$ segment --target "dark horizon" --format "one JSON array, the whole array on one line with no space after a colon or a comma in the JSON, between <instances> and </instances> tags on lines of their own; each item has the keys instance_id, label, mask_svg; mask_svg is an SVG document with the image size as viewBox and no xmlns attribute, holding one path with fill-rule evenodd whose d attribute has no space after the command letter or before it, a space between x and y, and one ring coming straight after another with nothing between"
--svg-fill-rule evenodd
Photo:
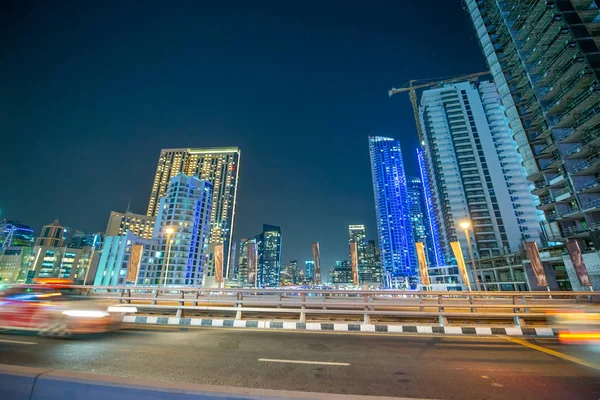
<instances>
[{"instance_id":1,"label":"dark horizon","mask_svg":"<svg viewBox=\"0 0 600 400\"><path fill-rule=\"evenodd\" d=\"M419 145L408 95L399 94L389 99L386 91L409 80L466 74L487 69L460 0L406 5L378 1L362 7L340 2L304 3L302 7L266 1L251 5L235 2L202 5L193 3L172 7L160 2L146 2L143 8L135 4L38 4L27 2L4 2L2 8L0 123L4 129L0 156L5 187L0 202L5 217L31 225L36 232L56 218L70 228L91 232L104 231L110 211L124 211L130 198L132 211L145 214L159 153L162 148L239 146L242 152L234 233L235 240L259 234L263 223L282 227L282 262L311 260L311 242L320 241L323 271L348 258L348 224L366 224L368 240L377 238L367 137L373 135L395 137L402 142L407 175L418 175L415 148Z\"/></svg>"}]
</instances>

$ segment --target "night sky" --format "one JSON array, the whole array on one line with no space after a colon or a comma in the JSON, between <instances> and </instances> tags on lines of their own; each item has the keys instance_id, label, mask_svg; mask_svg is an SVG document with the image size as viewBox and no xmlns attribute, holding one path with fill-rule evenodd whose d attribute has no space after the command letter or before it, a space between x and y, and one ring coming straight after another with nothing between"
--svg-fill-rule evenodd
<instances>
[{"instance_id":1,"label":"night sky","mask_svg":"<svg viewBox=\"0 0 600 400\"><path fill-rule=\"evenodd\" d=\"M105 231L110 210L124 211L130 198L132 211L145 214L160 148L240 146L242 154L234 238L259 234L263 223L281 226L283 237L283 261L311 259L311 242L320 241L323 269L348 256L348 224L366 224L368 238L377 237L367 135L395 136L402 141L407 174L418 174L414 149L418 144L408 95L387 96L387 90L411 79L440 77L484 71L485 63L460 0L338 2L328 1L224 1L30 2L19 0L0 3L0 206L5 217L30 224L37 231L57 217L66 226L85 231Z\"/></svg>"}]
</instances>

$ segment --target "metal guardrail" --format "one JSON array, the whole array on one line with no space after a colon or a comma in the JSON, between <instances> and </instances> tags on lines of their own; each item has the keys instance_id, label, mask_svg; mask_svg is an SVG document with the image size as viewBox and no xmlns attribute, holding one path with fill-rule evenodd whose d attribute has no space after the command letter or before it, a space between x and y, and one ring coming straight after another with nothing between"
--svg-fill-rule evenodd
<instances>
[{"instance_id":1,"label":"metal guardrail","mask_svg":"<svg viewBox=\"0 0 600 400\"><path fill-rule=\"evenodd\" d=\"M135 306L140 313L151 311L174 312L177 318L192 312L219 312L235 314L235 319L242 319L244 313L297 315L299 322L306 322L307 314L360 317L368 325L372 316L407 318L435 318L441 327L448 324L448 319L496 320L509 319L517 326L525 325L525 320L545 320L547 310L579 310L594 307L593 303L600 302L600 292L459 292L437 291L351 290L289 289L214 289L175 287L166 288L130 286L119 287L109 286L72 286L86 292L88 296L103 299L112 299Z\"/></svg>"}]
</instances>

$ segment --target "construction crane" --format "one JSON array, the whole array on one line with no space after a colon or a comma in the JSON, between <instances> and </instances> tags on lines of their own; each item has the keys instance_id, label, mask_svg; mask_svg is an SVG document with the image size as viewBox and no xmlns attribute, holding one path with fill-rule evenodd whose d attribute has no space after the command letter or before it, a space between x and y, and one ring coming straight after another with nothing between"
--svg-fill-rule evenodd
<instances>
[{"instance_id":1,"label":"construction crane","mask_svg":"<svg viewBox=\"0 0 600 400\"><path fill-rule=\"evenodd\" d=\"M482 72L465 75L449 77L445 79L436 81L423 83L415 85L415 83L426 81L424 80L410 80L407 84L400 88L393 88L387 92L391 96L398 93L409 92L409 96L413 109L414 117L420 142L422 143L424 139L419 119L418 102L416 92L416 90L443 84L467 81L477 81L479 77L490 74L488 70L487 72Z\"/></svg>"}]
</instances>

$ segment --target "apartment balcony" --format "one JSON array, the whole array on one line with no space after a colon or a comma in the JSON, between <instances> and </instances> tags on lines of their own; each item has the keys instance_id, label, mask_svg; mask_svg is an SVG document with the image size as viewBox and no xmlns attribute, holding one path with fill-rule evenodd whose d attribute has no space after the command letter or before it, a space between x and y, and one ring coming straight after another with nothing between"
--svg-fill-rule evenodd
<instances>
[{"instance_id":1,"label":"apartment balcony","mask_svg":"<svg viewBox=\"0 0 600 400\"><path fill-rule=\"evenodd\" d=\"M574 86L581 86L582 87L590 84L593 78L593 74L586 67L585 58L581 56L574 56L562 69L554 74L549 74L545 79L541 79L538 83L539 90L538 91L538 95L541 102L546 102L550 101L558 96L559 90L563 88Z\"/></svg>"},{"instance_id":2,"label":"apartment balcony","mask_svg":"<svg viewBox=\"0 0 600 400\"><path fill-rule=\"evenodd\" d=\"M537 181L534 182L534 188L531 193L537 196L541 195L545 193L549 190L549 186L548 182L544 179Z\"/></svg>"},{"instance_id":3,"label":"apartment balcony","mask_svg":"<svg viewBox=\"0 0 600 400\"><path fill-rule=\"evenodd\" d=\"M527 10L515 7L515 12L518 12L517 18L515 18L515 22L511 27L511 29L514 33L517 40L524 40L529 36L534 33L535 28L539 25L539 21L544 21L544 17L548 18L548 14L552 16L552 12L544 2L532 2L532 6Z\"/></svg>"},{"instance_id":4,"label":"apartment balcony","mask_svg":"<svg viewBox=\"0 0 600 400\"><path fill-rule=\"evenodd\" d=\"M581 223L570 225L565 227L563 226L562 232L564 237L584 237L588 235L590 230L585 222L581 222Z\"/></svg>"},{"instance_id":5,"label":"apartment balcony","mask_svg":"<svg viewBox=\"0 0 600 400\"><path fill-rule=\"evenodd\" d=\"M551 153L557 149L556 143L555 142L551 142L543 145L537 145L533 147L535 148L540 147L538 148L540 149L535 151L535 156L539 158L540 157L548 156ZM507 145L512 146L512 144L510 143L506 143Z\"/></svg>"},{"instance_id":6,"label":"apartment balcony","mask_svg":"<svg viewBox=\"0 0 600 400\"><path fill-rule=\"evenodd\" d=\"M551 80L553 77L549 75L554 73L554 71L559 70L565 66L568 62L576 53L576 42L570 41L566 43L562 42L549 48L546 56L542 58L533 65L529 65L528 69L531 76L540 76L534 82L535 87L539 85L544 86L545 79Z\"/></svg>"},{"instance_id":7,"label":"apartment balcony","mask_svg":"<svg viewBox=\"0 0 600 400\"><path fill-rule=\"evenodd\" d=\"M541 158L538 163L541 171L544 172L548 172L557 168L562 163L562 159L560 154L558 153L554 153L554 155L550 158Z\"/></svg>"},{"instance_id":8,"label":"apartment balcony","mask_svg":"<svg viewBox=\"0 0 600 400\"><path fill-rule=\"evenodd\" d=\"M581 125L580 120L585 117L591 118L591 116L585 115L592 110L600 109L600 106L598 89L594 87L589 87L581 91L568 102L568 106L563 113L557 116L549 117L554 128L564 128L576 125Z\"/></svg>"},{"instance_id":9,"label":"apartment balcony","mask_svg":"<svg viewBox=\"0 0 600 400\"><path fill-rule=\"evenodd\" d=\"M554 199L551 195L546 195L548 196L540 196L539 199L540 203L536 208L539 210L549 210L554 209L555 200Z\"/></svg>"},{"instance_id":10,"label":"apartment balcony","mask_svg":"<svg viewBox=\"0 0 600 400\"><path fill-rule=\"evenodd\" d=\"M556 213L557 219L573 219L573 218L577 219L581 218L582 213L580 209L576 206L569 206L571 207L564 208L560 210L557 210Z\"/></svg>"},{"instance_id":11,"label":"apartment balcony","mask_svg":"<svg viewBox=\"0 0 600 400\"><path fill-rule=\"evenodd\" d=\"M554 192L553 195L554 201L557 202L565 201L566 200L573 196L573 194L570 187L568 186Z\"/></svg>"},{"instance_id":12,"label":"apartment balcony","mask_svg":"<svg viewBox=\"0 0 600 400\"><path fill-rule=\"evenodd\" d=\"M544 57L552 57L553 53L553 49L562 44L560 39L565 38L569 31L568 29L562 29L559 22L554 18L550 17L549 21L545 25L542 32L537 36L536 40L529 40L534 42L532 46L532 50L530 51L522 57L526 64L532 65L540 61Z\"/></svg>"},{"instance_id":13,"label":"apartment balcony","mask_svg":"<svg viewBox=\"0 0 600 400\"><path fill-rule=\"evenodd\" d=\"M580 199L582 208L582 211L587 213L588 212L594 211L600 208L600 197L593 197L595 198Z\"/></svg>"},{"instance_id":14,"label":"apartment balcony","mask_svg":"<svg viewBox=\"0 0 600 400\"><path fill-rule=\"evenodd\" d=\"M591 175L599 167L600 163L600 153L596 153L595 155L589 157L585 160L576 164L572 168L572 175Z\"/></svg>"},{"instance_id":15,"label":"apartment balcony","mask_svg":"<svg viewBox=\"0 0 600 400\"><path fill-rule=\"evenodd\" d=\"M579 194L592 193L600 193L600 177L595 177L583 182L577 187L577 193Z\"/></svg>"}]
</instances>

